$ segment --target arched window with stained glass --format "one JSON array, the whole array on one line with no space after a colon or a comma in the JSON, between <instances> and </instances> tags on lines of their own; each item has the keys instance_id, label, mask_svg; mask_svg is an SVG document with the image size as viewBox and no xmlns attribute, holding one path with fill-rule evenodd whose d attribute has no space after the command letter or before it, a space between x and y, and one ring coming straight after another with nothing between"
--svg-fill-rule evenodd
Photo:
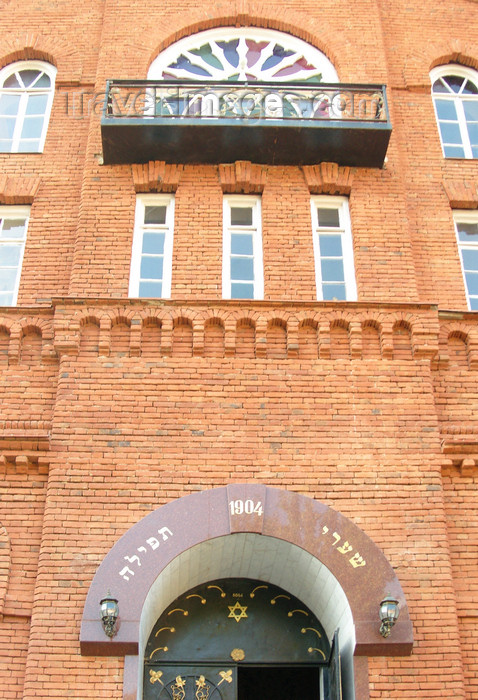
<instances>
[{"instance_id":1,"label":"arched window with stained glass","mask_svg":"<svg viewBox=\"0 0 478 700\"><path fill-rule=\"evenodd\" d=\"M294 81L335 83L339 81L334 66L326 56L316 48L291 35L269 29L251 28L228 28L222 27L188 36L165 49L152 63L148 75L148 79L219 81L230 81L247 82L251 81L280 82Z\"/></svg>"}]
</instances>

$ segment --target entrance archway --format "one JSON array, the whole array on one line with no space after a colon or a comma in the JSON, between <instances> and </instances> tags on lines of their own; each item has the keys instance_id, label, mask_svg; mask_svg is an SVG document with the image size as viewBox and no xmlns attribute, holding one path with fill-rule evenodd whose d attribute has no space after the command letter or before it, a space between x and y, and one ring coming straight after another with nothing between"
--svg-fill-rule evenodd
<instances>
[{"instance_id":1,"label":"entrance archway","mask_svg":"<svg viewBox=\"0 0 478 700\"><path fill-rule=\"evenodd\" d=\"M412 629L405 597L395 573L382 552L362 530L338 512L314 500L291 492L254 484L239 484L202 492L176 500L151 513L131 528L113 547L100 566L92 582L85 605L80 638L82 654L95 655L126 655L124 697L132 700L141 697L141 673L144 650L153 626L170 603L194 586L219 578L247 577L278 585L301 600L317 616L331 641L335 629L340 628L344 681L352 690L347 698L353 698L353 657L406 655L411 652L413 640ZM109 588L118 599L120 610L118 634L111 640L105 636L100 621L99 602ZM383 638L379 633L378 606L385 595L392 595L400 601L400 617L390 638Z\"/></svg>"}]
</instances>

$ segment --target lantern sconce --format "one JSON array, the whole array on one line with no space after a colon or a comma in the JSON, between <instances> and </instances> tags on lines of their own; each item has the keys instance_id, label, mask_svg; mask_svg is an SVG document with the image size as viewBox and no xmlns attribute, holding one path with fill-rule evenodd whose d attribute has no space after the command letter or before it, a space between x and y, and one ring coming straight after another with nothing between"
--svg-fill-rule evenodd
<instances>
[{"instance_id":1,"label":"lantern sconce","mask_svg":"<svg viewBox=\"0 0 478 700\"><path fill-rule=\"evenodd\" d=\"M391 631L399 616L399 601L390 596L386 596L381 602L380 605L379 616L381 621L380 634L385 638L390 636Z\"/></svg>"},{"instance_id":2,"label":"lantern sconce","mask_svg":"<svg viewBox=\"0 0 478 700\"><path fill-rule=\"evenodd\" d=\"M118 600L114 598L108 589L107 595L100 602L102 624L106 635L111 638L117 633L116 625L119 613L119 609Z\"/></svg>"}]
</instances>

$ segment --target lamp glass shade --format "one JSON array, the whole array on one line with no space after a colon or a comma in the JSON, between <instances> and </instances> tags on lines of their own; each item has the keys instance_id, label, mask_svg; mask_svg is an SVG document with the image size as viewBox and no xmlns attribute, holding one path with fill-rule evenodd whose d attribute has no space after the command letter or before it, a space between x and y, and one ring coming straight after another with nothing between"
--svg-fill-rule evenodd
<instances>
[{"instance_id":1,"label":"lamp glass shade","mask_svg":"<svg viewBox=\"0 0 478 700\"><path fill-rule=\"evenodd\" d=\"M119 609L117 600L111 597L107 597L102 599L100 603L101 607L101 613L103 618L116 619L118 616Z\"/></svg>"},{"instance_id":2,"label":"lamp glass shade","mask_svg":"<svg viewBox=\"0 0 478 700\"><path fill-rule=\"evenodd\" d=\"M388 596L380 603L380 620L382 621L387 620L395 622L398 618L399 614L399 604L397 599Z\"/></svg>"}]
</instances>

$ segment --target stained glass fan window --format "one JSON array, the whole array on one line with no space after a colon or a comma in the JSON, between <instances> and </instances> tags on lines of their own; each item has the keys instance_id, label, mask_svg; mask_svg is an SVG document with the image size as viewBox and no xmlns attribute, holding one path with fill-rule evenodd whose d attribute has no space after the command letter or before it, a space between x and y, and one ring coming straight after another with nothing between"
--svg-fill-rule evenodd
<instances>
[{"instance_id":1,"label":"stained glass fan window","mask_svg":"<svg viewBox=\"0 0 478 700\"><path fill-rule=\"evenodd\" d=\"M338 82L337 74L328 58L317 49L290 35L274 31L255 28L234 29L230 28L219 28L188 37L174 44L160 54L151 66L148 77L152 79L177 80L226 81L303 82Z\"/></svg>"}]
</instances>

